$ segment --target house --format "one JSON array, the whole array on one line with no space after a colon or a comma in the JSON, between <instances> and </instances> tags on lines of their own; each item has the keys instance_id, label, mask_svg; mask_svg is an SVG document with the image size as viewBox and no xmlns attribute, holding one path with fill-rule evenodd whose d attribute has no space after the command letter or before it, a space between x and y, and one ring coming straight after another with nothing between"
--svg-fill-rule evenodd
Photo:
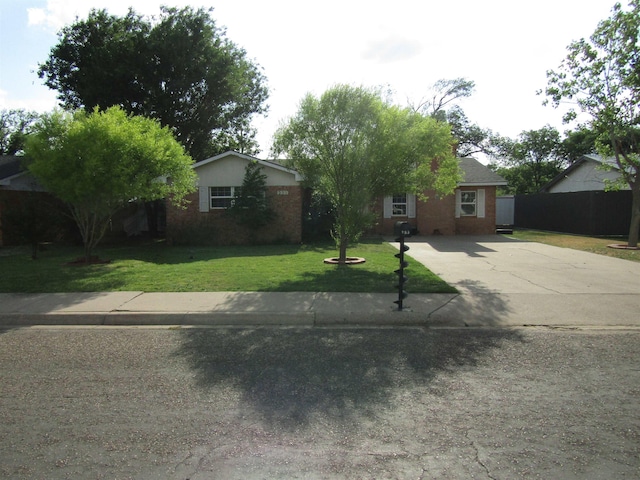
<instances>
[{"instance_id":1,"label":"house","mask_svg":"<svg viewBox=\"0 0 640 480\"><path fill-rule=\"evenodd\" d=\"M166 235L169 243L189 243L242 244L252 242L266 243L277 242L299 243L302 239L302 213L303 195L302 178L298 173L275 162L263 160L233 151L229 151L196 163L192 165L197 175L197 191L187 198L188 202L186 209L167 205ZM235 224L233 220L225 215L225 210L231 203L238 188L243 184L246 166L251 162L257 162L266 176L267 198L270 206L276 213L275 221L256 232L250 232ZM251 238L256 233L259 237Z\"/></svg>"},{"instance_id":2,"label":"house","mask_svg":"<svg viewBox=\"0 0 640 480\"><path fill-rule=\"evenodd\" d=\"M0 246L4 246L8 244L13 244L12 235L3 226L2 221L3 211L5 211L13 205L18 205L25 200L28 195L33 192L37 192L36 195L40 195L44 198L48 196L36 180L24 167L22 163L22 157L18 156L0 156Z\"/></svg>"},{"instance_id":3,"label":"house","mask_svg":"<svg viewBox=\"0 0 640 480\"><path fill-rule=\"evenodd\" d=\"M631 216L632 195L628 184L624 183L618 191L606 191L607 185L617 181L621 177L619 168L613 158L604 158L599 155L590 154L582 156L566 169L541 188L540 192L536 194L515 196L515 226L522 228L528 228L583 235L601 236L608 235L615 236L628 234Z\"/></svg>"},{"instance_id":4,"label":"house","mask_svg":"<svg viewBox=\"0 0 640 480\"><path fill-rule=\"evenodd\" d=\"M566 169L541 188L540 193L560 193L586 191L604 191L608 183L614 182L620 178L620 172L614 158L603 158L602 156L594 154L589 154L580 157ZM626 188L621 189L628 190L629 186L625 184Z\"/></svg>"},{"instance_id":5,"label":"house","mask_svg":"<svg viewBox=\"0 0 640 480\"><path fill-rule=\"evenodd\" d=\"M273 224L263 228L253 240L263 243L279 241L296 243L302 240L302 220L305 191L301 184L302 179L299 173L276 162L263 160L233 151L229 151L197 163L193 167L197 175L197 191L189 196L186 209L167 206L167 240L172 243L187 243L242 244L250 241L249 232L239 227L229 218L225 216L225 210L232 200L236 189L242 185L246 166L250 162L258 162L267 176L268 199L277 216ZM496 187L508 184L504 179L473 158L460 158L460 162L463 178L454 194L438 199L434 192L426 192L428 197L426 202L410 194L392 195L378 201L376 209L379 213L379 220L371 233L392 236L396 221L407 221L423 235L494 234L496 229Z\"/></svg>"},{"instance_id":6,"label":"house","mask_svg":"<svg viewBox=\"0 0 640 480\"><path fill-rule=\"evenodd\" d=\"M507 182L500 176L473 158L459 158L462 177L453 195L439 197L433 192L425 192L427 199L423 200L412 194L398 194L386 197L378 203L379 220L374 233L387 235L392 234L395 223L399 221L406 221L415 228L420 235L465 235L494 234L496 230L496 191L498 186L506 186Z\"/></svg>"}]
</instances>

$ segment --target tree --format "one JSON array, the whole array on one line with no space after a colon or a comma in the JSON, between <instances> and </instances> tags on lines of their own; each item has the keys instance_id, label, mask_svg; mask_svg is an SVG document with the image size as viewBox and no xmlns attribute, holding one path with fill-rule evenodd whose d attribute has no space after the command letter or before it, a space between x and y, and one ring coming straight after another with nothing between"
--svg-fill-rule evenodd
<instances>
[{"instance_id":1,"label":"tree","mask_svg":"<svg viewBox=\"0 0 640 480\"><path fill-rule=\"evenodd\" d=\"M561 172L566 163L565 156L559 132L554 128L548 125L538 130L523 131L516 141L504 138L500 146L502 167L497 166L493 169L509 182L509 193L516 194L529 194L538 192L544 185Z\"/></svg>"},{"instance_id":2,"label":"tree","mask_svg":"<svg viewBox=\"0 0 640 480\"><path fill-rule=\"evenodd\" d=\"M579 126L578 129L566 131L565 136L561 143L561 149L565 158L568 163L572 163L583 155L592 154L597 152L597 147L596 145L598 134L585 126Z\"/></svg>"},{"instance_id":3,"label":"tree","mask_svg":"<svg viewBox=\"0 0 640 480\"><path fill-rule=\"evenodd\" d=\"M440 79L430 88L431 94L428 99L422 99L416 104L409 102L410 108L415 112L432 117L438 120L449 123L454 137L457 141L457 153L461 158L479 153L493 157L497 155L496 145L500 143L501 137L490 130L482 128L478 125L471 122L462 109L456 102L461 99L470 97L475 89L475 82L464 78Z\"/></svg>"},{"instance_id":4,"label":"tree","mask_svg":"<svg viewBox=\"0 0 640 480\"><path fill-rule=\"evenodd\" d=\"M332 230L339 252L339 263L345 263L347 246L358 239L374 220L371 208L377 196L403 192L420 194L430 187L443 194L453 192L459 178L459 166L452 153L452 139L449 126L432 118L385 103L378 92L360 87L339 85L327 90L319 99L309 94L302 100L297 114L279 128L274 138L274 154L285 154L291 166L302 174L307 185L315 189L331 205L335 220Z\"/></svg>"},{"instance_id":5,"label":"tree","mask_svg":"<svg viewBox=\"0 0 640 480\"><path fill-rule=\"evenodd\" d=\"M266 181L267 177L258 163L254 161L247 165L241 188L236 190L236 195L231 206L227 209L227 213L239 224L253 231L265 226L269 224L275 216L275 213L269 206Z\"/></svg>"},{"instance_id":6,"label":"tree","mask_svg":"<svg viewBox=\"0 0 640 480\"><path fill-rule=\"evenodd\" d=\"M92 10L88 17L62 29L58 44L52 49L48 60L39 66L39 75L49 87L58 91L62 106L68 109L83 108L90 112L97 107L104 109L116 105L133 114L158 119L163 126L169 126L192 158L203 159L240 143L246 150L256 148L256 143L250 141L256 131L247 127L253 115L265 113L268 93L260 67L246 57L246 52L229 40L211 17L212 10L186 8L179 9L162 7L158 20L146 20L132 10L124 17L111 16L104 10Z\"/></svg>"},{"instance_id":7,"label":"tree","mask_svg":"<svg viewBox=\"0 0 640 480\"><path fill-rule=\"evenodd\" d=\"M413 111L445 121L447 120L445 107L458 99L471 96L475 87L475 82L464 78L458 78L454 79L440 79L431 86L431 98L423 99L417 104L409 106Z\"/></svg>"},{"instance_id":8,"label":"tree","mask_svg":"<svg viewBox=\"0 0 640 480\"><path fill-rule=\"evenodd\" d=\"M17 155L23 153L24 147L24 139L31 129L38 116L35 112L30 112L23 110L2 110L0 113L0 155Z\"/></svg>"},{"instance_id":9,"label":"tree","mask_svg":"<svg viewBox=\"0 0 640 480\"><path fill-rule=\"evenodd\" d=\"M158 122L144 117L129 115L118 107L112 107L102 112L95 110L89 114L79 111L72 115L57 111L42 117L33 134L27 138L26 152L30 160L28 168L44 187L67 204L82 236L86 261L90 262L93 250L105 234L113 213L131 201L148 201L170 197L174 203L180 203L186 195L195 189L195 174L191 166L192 161L167 128L161 128Z\"/></svg>"},{"instance_id":10,"label":"tree","mask_svg":"<svg viewBox=\"0 0 640 480\"><path fill-rule=\"evenodd\" d=\"M590 117L589 127L598 134L598 147L601 154L614 157L623 180L630 187L632 194L631 220L628 241L628 246L637 247L640 228L640 159L638 145L634 140L640 127L640 33L640 0L631 0L629 4L630 10L624 11L619 3L613 7L611 17L600 22L591 37L572 42L567 48L569 52L557 70L547 71L548 84L544 92L548 97L545 103L551 102L555 107L568 100L575 104L563 118L568 122L574 120L580 111Z\"/></svg>"}]
</instances>

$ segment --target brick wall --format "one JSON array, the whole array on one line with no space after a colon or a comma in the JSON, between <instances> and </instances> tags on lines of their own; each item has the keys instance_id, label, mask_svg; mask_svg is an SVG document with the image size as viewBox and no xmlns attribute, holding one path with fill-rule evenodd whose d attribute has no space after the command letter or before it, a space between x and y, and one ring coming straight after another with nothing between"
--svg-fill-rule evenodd
<instances>
[{"instance_id":1,"label":"brick wall","mask_svg":"<svg viewBox=\"0 0 640 480\"><path fill-rule=\"evenodd\" d=\"M485 190L485 218L469 217L461 217L456 219L456 229L455 233L459 235L478 235L495 234L496 230L496 187L486 186L488 187L479 187ZM477 188L464 188L461 190L477 190Z\"/></svg>"},{"instance_id":2,"label":"brick wall","mask_svg":"<svg viewBox=\"0 0 640 480\"><path fill-rule=\"evenodd\" d=\"M167 207L167 219L166 234L168 242L174 244L204 244L223 245L246 244L256 243L260 244L281 242L292 243L300 243L302 236L302 188L298 186L270 186L267 190L267 196L270 206L276 213L276 217L272 223L264 227L253 230L237 225L234 221L225 215L225 210L211 210L207 212L199 212L198 192L191 194L188 198L189 203L186 209L180 209L170 204Z\"/></svg>"},{"instance_id":3,"label":"brick wall","mask_svg":"<svg viewBox=\"0 0 640 480\"><path fill-rule=\"evenodd\" d=\"M469 217L455 218L455 195L448 195L444 197L437 197L433 191L427 192L427 201L417 199L416 206L416 218L401 217L383 218L383 203L381 198L376 203L375 210L378 214L378 221L373 229L373 233L384 235L393 235L394 224L399 221L406 221L417 227L419 235L472 235L491 234L495 233L496 221L496 187L479 187L485 189L485 218ZM478 190L475 188L462 188L462 190Z\"/></svg>"}]
</instances>

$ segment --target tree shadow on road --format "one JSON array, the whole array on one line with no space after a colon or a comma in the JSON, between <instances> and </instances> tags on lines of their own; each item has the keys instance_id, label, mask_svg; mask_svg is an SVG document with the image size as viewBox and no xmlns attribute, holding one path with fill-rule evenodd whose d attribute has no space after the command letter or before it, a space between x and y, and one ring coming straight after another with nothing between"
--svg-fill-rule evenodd
<instances>
[{"instance_id":1,"label":"tree shadow on road","mask_svg":"<svg viewBox=\"0 0 640 480\"><path fill-rule=\"evenodd\" d=\"M506 329L490 329L432 330L421 328L255 328L251 329L186 329L182 331L183 342L176 355L186 359L195 372L199 386L212 395L216 389L230 386L238 391L246 405L252 408L267 422L276 423L282 428L300 428L315 418L350 419L373 416L383 408L392 406L399 393L425 388L437 391L436 379L441 375L450 375L459 368L473 367L484 356L508 342L522 342L517 331Z\"/></svg>"}]
</instances>

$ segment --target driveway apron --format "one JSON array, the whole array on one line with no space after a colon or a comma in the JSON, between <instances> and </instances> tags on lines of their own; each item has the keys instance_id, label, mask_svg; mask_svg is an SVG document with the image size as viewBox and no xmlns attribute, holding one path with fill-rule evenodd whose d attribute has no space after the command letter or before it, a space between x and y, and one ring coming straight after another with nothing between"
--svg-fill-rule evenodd
<instances>
[{"instance_id":1,"label":"driveway apron","mask_svg":"<svg viewBox=\"0 0 640 480\"><path fill-rule=\"evenodd\" d=\"M407 242L410 248L407 253L457 289L461 294L431 316L433 320L447 320L462 319L466 325L583 325L640 326L640 263L564 248L516 240L507 236L492 235L488 236L451 236L411 237ZM410 266L407 272L410 279Z\"/></svg>"}]
</instances>

